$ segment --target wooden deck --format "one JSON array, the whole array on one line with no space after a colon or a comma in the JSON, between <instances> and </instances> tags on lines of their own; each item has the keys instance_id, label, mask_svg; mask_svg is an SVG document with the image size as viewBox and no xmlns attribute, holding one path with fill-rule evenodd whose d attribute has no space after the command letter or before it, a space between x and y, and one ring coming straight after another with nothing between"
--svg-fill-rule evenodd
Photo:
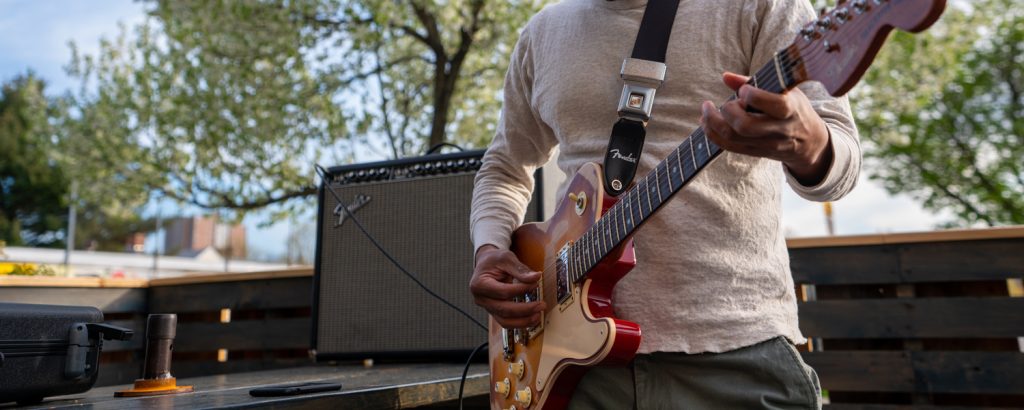
<instances>
[{"instance_id":1,"label":"wooden deck","mask_svg":"<svg viewBox=\"0 0 1024 410\"><path fill-rule=\"evenodd\" d=\"M463 365L455 364L421 364L417 365L380 365L369 368L361 366L319 366L179 379L179 385L193 385L194 393L138 398L114 398L113 392L126 389L129 385L101 387L82 394L47 399L43 404L18 409L39 409L88 408L97 410L134 409L262 408L289 409L333 409L344 408L367 409L403 409L424 406L439 408L455 407ZM334 382L342 384L341 391L282 397L251 397L248 390L258 387L312 381ZM485 408L489 382L485 365L471 367L465 386L468 408ZM14 407L0 405L0 409Z\"/></svg>"}]
</instances>

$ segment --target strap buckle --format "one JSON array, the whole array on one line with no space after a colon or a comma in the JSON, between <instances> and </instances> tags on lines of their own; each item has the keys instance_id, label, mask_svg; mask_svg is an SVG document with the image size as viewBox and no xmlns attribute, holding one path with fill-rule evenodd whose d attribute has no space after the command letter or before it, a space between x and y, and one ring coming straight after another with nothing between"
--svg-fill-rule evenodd
<instances>
[{"instance_id":1,"label":"strap buckle","mask_svg":"<svg viewBox=\"0 0 1024 410\"><path fill-rule=\"evenodd\" d=\"M619 101L617 110L620 118L635 120L645 124L650 120L656 90L664 81L666 67L664 63L627 57L623 62L620 75L624 82L623 90Z\"/></svg>"}]
</instances>

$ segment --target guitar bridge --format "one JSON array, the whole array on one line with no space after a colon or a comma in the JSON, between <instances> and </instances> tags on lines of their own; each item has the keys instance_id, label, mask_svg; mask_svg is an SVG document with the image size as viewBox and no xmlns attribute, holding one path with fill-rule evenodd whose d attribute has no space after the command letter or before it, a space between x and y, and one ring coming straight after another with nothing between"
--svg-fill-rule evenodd
<instances>
[{"instance_id":1,"label":"guitar bridge","mask_svg":"<svg viewBox=\"0 0 1024 410\"><path fill-rule=\"evenodd\" d=\"M542 331L545 318L545 313L541 311L541 316L539 324L537 326L533 326L526 329L520 334L521 342L523 345L527 344L529 340L535 337ZM537 288L532 291L527 293L523 296L522 301L527 303L537 301L543 300L543 292L544 282L542 277L538 283Z\"/></svg>"}]
</instances>

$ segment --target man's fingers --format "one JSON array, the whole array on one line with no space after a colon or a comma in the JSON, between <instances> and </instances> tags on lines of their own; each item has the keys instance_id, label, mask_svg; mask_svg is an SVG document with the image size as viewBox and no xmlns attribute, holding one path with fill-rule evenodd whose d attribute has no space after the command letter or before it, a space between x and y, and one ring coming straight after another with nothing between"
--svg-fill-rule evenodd
<instances>
[{"instance_id":1,"label":"man's fingers","mask_svg":"<svg viewBox=\"0 0 1024 410\"><path fill-rule=\"evenodd\" d=\"M782 120L791 118L795 113L795 109L791 100L791 97L783 94L778 94L756 88L750 85L744 85L740 87L738 94L740 99L748 106L752 107L773 118Z\"/></svg>"},{"instance_id":2,"label":"man's fingers","mask_svg":"<svg viewBox=\"0 0 1024 410\"><path fill-rule=\"evenodd\" d=\"M543 302L538 301L526 303L495 299L479 296L475 298L475 303L489 312L493 317L506 319L529 318L543 311L546 306Z\"/></svg>"},{"instance_id":3,"label":"man's fingers","mask_svg":"<svg viewBox=\"0 0 1024 410\"><path fill-rule=\"evenodd\" d=\"M723 75L723 81L728 87L734 91L738 91L742 85L749 81L749 77L729 72L725 72Z\"/></svg>"},{"instance_id":4,"label":"man's fingers","mask_svg":"<svg viewBox=\"0 0 1024 410\"><path fill-rule=\"evenodd\" d=\"M747 111L745 106L737 100L726 104L722 107L721 114L725 121L734 132L740 137L753 138L770 138L781 137L785 135L784 125L782 122L772 119L761 114L754 114Z\"/></svg>"},{"instance_id":5,"label":"man's fingers","mask_svg":"<svg viewBox=\"0 0 1024 410\"><path fill-rule=\"evenodd\" d=\"M759 123L760 119L753 115L746 113L739 103L727 103L720 112L709 102L705 102L703 107L705 132L712 141L726 150L742 154L770 158L777 155L780 143L784 142L785 138L779 135L770 132L766 134L752 137L741 135L744 131L757 134L759 127L774 129L773 125ZM738 121L730 118L741 118Z\"/></svg>"},{"instance_id":6,"label":"man's fingers","mask_svg":"<svg viewBox=\"0 0 1024 410\"><path fill-rule=\"evenodd\" d=\"M504 328L508 329L521 328L526 328L538 325L542 316L538 313L531 317L525 318L514 318L516 319L501 318L494 316L495 320Z\"/></svg>"},{"instance_id":7,"label":"man's fingers","mask_svg":"<svg viewBox=\"0 0 1024 410\"><path fill-rule=\"evenodd\" d=\"M536 283L541 277L541 273L534 271L518 260L514 253L506 251L501 257L500 262L495 266L511 276L517 281L525 283Z\"/></svg>"},{"instance_id":8,"label":"man's fingers","mask_svg":"<svg viewBox=\"0 0 1024 410\"><path fill-rule=\"evenodd\" d=\"M500 281L492 277L483 277L471 283L471 292L475 295L496 299L509 300L515 297L521 296L533 290L537 287L536 283L508 283Z\"/></svg>"},{"instance_id":9,"label":"man's fingers","mask_svg":"<svg viewBox=\"0 0 1024 410\"><path fill-rule=\"evenodd\" d=\"M707 101L702 105L703 115L703 124L706 136L722 148L730 151L744 153L743 148L736 145L733 141L735 134L722 115L718 111L711 102Z\"/></svg>"}]
</instances>

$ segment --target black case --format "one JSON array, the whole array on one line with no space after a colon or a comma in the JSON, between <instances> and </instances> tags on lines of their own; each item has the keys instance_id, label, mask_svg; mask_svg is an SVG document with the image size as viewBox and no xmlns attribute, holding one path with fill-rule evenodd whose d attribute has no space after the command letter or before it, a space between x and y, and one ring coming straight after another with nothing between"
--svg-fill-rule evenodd
<instances>
[{"instance_id":1,"label":"black case","mask_svg":"<svg viewBox=\"0 0 1024 410\"><path fill-rule=\"evenodd\" d=\"M20 404L38 403L45 397L78 393L90 390L98 377L98 361L103 339L129 340L133 334L131 330L102 324L104 314L93 307L0 303L0 403L16 401Z\"/></svg>"}]
</instances>

